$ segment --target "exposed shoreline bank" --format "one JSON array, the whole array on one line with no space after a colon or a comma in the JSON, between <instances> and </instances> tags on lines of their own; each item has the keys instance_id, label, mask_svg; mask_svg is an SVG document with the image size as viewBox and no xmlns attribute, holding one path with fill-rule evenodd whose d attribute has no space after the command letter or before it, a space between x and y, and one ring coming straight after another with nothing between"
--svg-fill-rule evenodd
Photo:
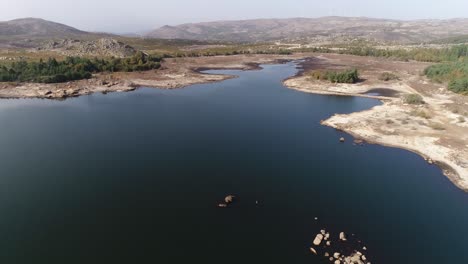
<instances>
[{"instance_id":1,"label":"exposed shoreline bank","mask_svg":"<svg viewBox=\"0 0 468 264\"><path fill-rule=\"evenodd\" d=\"M310 69L324 69L333 68L339 58L341 66L347 64L354 65L359 58L352 56L325 55L320 57L321 61L304 62L304 64L312 63L312 65L301 65L303 69L295 76L287 79L283 82L286 87L303 92L325 95L366 97L380 100L382 104L363 111L346 114L336 114L321 122L321 124L343 131L356 138L369 143L408 150L421 156L430 164L438 165L451 182L464 191L468 193L468 123L456 122L463 115L454 113L449 109L456 104L460 112L467 110L468 101L465 97L448 92L440 85L429 83L417 72L427 65L420 63L405 63L387 62L373 58L367 58L367 67L363 67L365 81L355 84L335 84L311 80L306 73ZM393 82L378 81L376 77L382 69L389 70L385 67L397 69L401 67L399 74L400 80ZM400 95L408 94L410 93L420 94L426 102L424 105L410 105L403 102ZM373 90L378 86L395 92L396 96L368 95L365 93ZM409 68L413 68L416 72L409 72Z\"/></svg>"},{"instance_id":2,"label":"exposed shoreline bank","mask_svg":"<svg viewBox=\"0 0 468 264\"><path fill-rule=\"evenodd\" d=\"M373 144L406 150L414 153L422 157L431 165L435 165L439 167L444 175L448 177L451 182L459 188L468 193L468 187L466 183L466 179L463 179L462 175L466 173L465 168L459 166L453 161L442 156L439 157L432 152L428 153L426 148L416 147L412 144L398 142L404 142L403 138L395 140L376 137L372 135L361 133L356 129L348 128L335 119L340 115L335 115L321 122L321 124L344 132L350 135L356 139L361 140L369 144ZM370 112L375 111L374 106L373 108L360 112L356 112L349 114L346 118L352 119L354 113ZM346 116L345 114L340 116Z\"/></svg>"}]
</instances>

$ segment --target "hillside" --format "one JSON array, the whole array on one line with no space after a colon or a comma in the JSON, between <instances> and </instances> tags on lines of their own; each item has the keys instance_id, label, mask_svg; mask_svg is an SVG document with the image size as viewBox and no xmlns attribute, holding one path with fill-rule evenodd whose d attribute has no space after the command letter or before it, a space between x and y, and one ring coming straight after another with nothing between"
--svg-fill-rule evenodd
<instances>
[{"instance_id":1,"label":"hillside","mask_svg":"<svg viewBox=\"0 0 468 264\"><path fill-rule=\"evenodd\" d=\"M37 18L23 18L4 22L0 22L0 36L12 36L35 37L45 37L68 36L76 36L90 34L88 33L66 25Z\"/></svg>"},{"instance_id":2,"label":"hillside","mask_svg":"<svg viewBox=\"0 0 468 264\"><path fill-rule=\"evenodd\" d=\"M93 33L84 31L62 24L37 18L22 18L9 21L0 22L0 48L35 48L41 46L44 41L71 38L93 40L105 37L113 37L114 35L102 33Z\"/></svg>"},{"instance_id":3,"label":"hillside","mask_svg":"<svg viewBox=\"0 0 468 264\"><path fill-rule=\"evenodd\" d=\"M328 40L348 38L361 38L378 41L405 43L413 43L433 41L437 39L448 38L468 33L468 19L432 20L423 20L405 21L359 17L324 17L320 18L263 19L235 21L223 21L185 24L174 26L164 26L149 33L145 36L152 38L205 40L224 41L247 42L282 40L295 40L312 38L322 40Z\"/></svg>"},{"instance_id":4,"label":"hillside","mask_svg":"<svg viewBox=\"0 0 468 264\"><path fill-rule=\"evenodd\" d=\"M103 38L95 40L88 40L66 39L56 41L52 40L47 42L36 50L54 51L66 56L78 56L117 57L122 58L132 56L136 54L137 50L132 47L117 40L112 38Z\"/></svg>"}]
</instances>

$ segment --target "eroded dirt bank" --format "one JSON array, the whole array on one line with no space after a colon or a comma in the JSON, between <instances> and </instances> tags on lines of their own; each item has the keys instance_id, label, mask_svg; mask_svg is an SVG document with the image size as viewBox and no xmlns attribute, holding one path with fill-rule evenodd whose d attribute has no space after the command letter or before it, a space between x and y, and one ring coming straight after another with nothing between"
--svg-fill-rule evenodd
<instances>
[{"instance_id":1,"label":"eroded dirt bank","mask_svg":"<svg viewBox=\"0 0 468 264\"><path fill-rule=\"evenodd\" d=\"M345 55L323 54L303 62L303 72L294 77L284 81L285 86L305 92L321 94L372 97L382 100L383 104L365 111L348 114L337 114L322 122L322 124L344 131L368 142L406 149L417 153L424 157L429 163L439 165L452 182L462 189L468 192L468 98L448 91L443 84L433 84L420 74L428 64L416 62L396 62L383 59ZM362 81L356 84L333 84L328 82L313 80L308 74L311 70L324 69L343 69L351 67L358 68L361 74ZM420 94L423 98L426 104L418 105L406 104L402 98L406 94ZM392 72L398 76L400 80L382 81L378 79L382 72Z\"/></svg>"}]
</instances>

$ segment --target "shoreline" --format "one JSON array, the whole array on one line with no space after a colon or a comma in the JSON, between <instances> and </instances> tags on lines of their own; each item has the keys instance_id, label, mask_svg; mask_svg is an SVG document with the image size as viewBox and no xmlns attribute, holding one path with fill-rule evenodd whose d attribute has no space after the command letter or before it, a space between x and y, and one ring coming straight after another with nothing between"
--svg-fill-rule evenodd
<instances>
[{"instance_id":1,"label":"shoreline","mask_svg":"<svg viewBox=\"0 0 468 264\"><path fill-rule=\"evenodd\" d=\"M378 145L386 147L402 149L416 154L423 158L430 165L434 165L438 167L441 171L455 186L464 191L468 193L468 187L464 179L460 175L460 174L455 167L459 167L455 165L450 161L445 159L441 160L433 156L424 153L420 150L407 145L393 143L385 140L379 140L364 136L358 133L352 129L348 129L344 128L338 124L333 123L333 116L339 116L335 114L331 117L325 120L321 121L321 125L327 126L343 132L351 136L356 140L360 140L368 144ZM370 109L358 112L354 112L346 115L351 115L355 113L359 113L368 111L372 111L373 107Z\"/></svg>"},{"instance_id":2,"label":"shoreline","mask_svg":"<svg viewBox=\"0 0 468 264\"><path fill-rule=\"evenodd\" d=\"M261 69L260 64L280 64L308 56L307 54L300 54L298 55L245 55L223 56L169 59L162 65L162 69L142 72L123 72L96 74L90 79L63 83L50 84L38 83L0 83L0 99L19 99L34 98L60 100L87 95L95 93L130 92L142 87L158 89L178 89L197 84L219 82L238 77L234 75L204 73L204 71L213 70L238 70L242 71L257 70Z\"/></svg>"},{"instance_id":3,"label":"shoreline","mask_svg":"<svg viewBox=\"0 0 468 264\"><path fill-rule=\"evenodd\" d=\"M464 192L468 192L468 140L465 135L468 131L468 125L456 123L453 119L458 115L449 112L446 106L452 100L461 99L463 104L466 99L460 95L452 94L447 95L445 91L431 83L425 83L418 78L424 78L413 74L406 75L401 81L384 83L371 79L371 75L377 75L374 71L365 72L368 78L365 82L353 84L335 84L311 80L306 76L307 66L302 66L302 70L295 75L283 81L285 87L302 92L324 95L362 97L380 100L382 104L366 110L344 114L335 114L325 120L321 120L321 124L344 132L359 140L388 147L403 149L417 154L426 160L429 164L438 166L442 172L453 184ZM416 93L422 95L426 103L418 106L405 104L399 96L392 97L376 95L370 95L362 94L382 86L396 91L400 94ZM427 118L423 118L413 113L418 111L423 111L433 115ZM432 96L431 91L423 91L427 88L436 88L440 93L436 96ZM334 56L325 57L333 63ZM435 125L445 125L440 131ZM421 87L415 85L416 81L422 83ZM315 64L312 69L317 69ZM449 96L457 97L454 99Z\"/></svg>"},{"instance_id":4,"label":"shoreline","mask_svg":"<svg viewBox=\"0 0 468 264\"><path fill-rule=\"evenodd\" d=\"M321 124L343 131L356 138L374 144L403 149L420 155L431 164L437 164L444 174L459 188L468 193L468 122L462 129L453 121L455 115L449 112L443 106L451 99L441 87L425 82L417 71L429 65L424 63L410 63L390 61L376 58L331 54L303 54L294 55L267 55L249 56L243 55L172 59L164 63L162 70L143 72L103 74L95 76L91 79L59 84L24 83L5 87L5 83L0 83L0 99L14 99L37 98L59 100L100 92L105 94L112 92L129 92L143 87L159 89L177 89L196 84L218 82L234 78L236 75L212 74L204 72L210 70L261 70L261 64L281 64L296 60L300 60L297 64L298 73L282 81L285 87L302 92L324 95L361 97L380 100L383 104L363 111L346 114L336 114L321 122ZM334 84L321 81L311 81L306 74L311 70L335 69L336 65L358 65L364 59L370 69L364 68L365 81L354 84ZM382 83L375 80L376 73L373 67L388 67L388 64L401 72L402 80ZM405 105L402 101L399 94L419 93L427 103L422 106ZM425 111L435 116L428 119L413 115L413 111ZM393 91L397 96L393 94L365 94L377 89ZM441 124L448 126L441 131L429 128ZM428 92L424 91L428 87L433 87ZM460 95L449 94L459 99ZM434 92L438 93L437 97L431 96ZM461 102L468 105L468 100Z\"/></svg>"}]
</instances>

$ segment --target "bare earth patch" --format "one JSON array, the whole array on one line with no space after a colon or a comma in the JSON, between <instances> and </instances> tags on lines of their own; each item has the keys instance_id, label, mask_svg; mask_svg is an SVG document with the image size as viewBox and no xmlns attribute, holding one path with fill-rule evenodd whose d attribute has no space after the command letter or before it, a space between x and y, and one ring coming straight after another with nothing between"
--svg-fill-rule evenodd
<instances>
[{"instance_id":1,"label":"bare earth patch","mask_svg":"<svg viewBox=\"0 0 468 264\"><path fill-rule=\"evenodd\" d=\"M437 163L453 183L463 190L468 191L468 120L468 98L448 91L442 84L433 84L420 74L428 63L410 62L396 62L383 59L345 55L323 54L312 60L305 62L304 72L296 77L284 81L285 85L291 88L306 92L321 94L370 97L382 100L383 104L365 111L348 114L337 114L322 122L322 124L339 129L367 142L406 149L422 155L429 163ZM359 68L363 81L356 84L335 84L327 82L314 80L307 76L307 72L311 69L339 69L352 67ZM407 94L420 94L424 100L426 104L418 105L405 104L401 97ZM396 91L400 96L365 95L376 88L384 88ZM387 82L378 80L380 73L390 71L398 75L400 79Z\"/></svg>"}]
</instances>

